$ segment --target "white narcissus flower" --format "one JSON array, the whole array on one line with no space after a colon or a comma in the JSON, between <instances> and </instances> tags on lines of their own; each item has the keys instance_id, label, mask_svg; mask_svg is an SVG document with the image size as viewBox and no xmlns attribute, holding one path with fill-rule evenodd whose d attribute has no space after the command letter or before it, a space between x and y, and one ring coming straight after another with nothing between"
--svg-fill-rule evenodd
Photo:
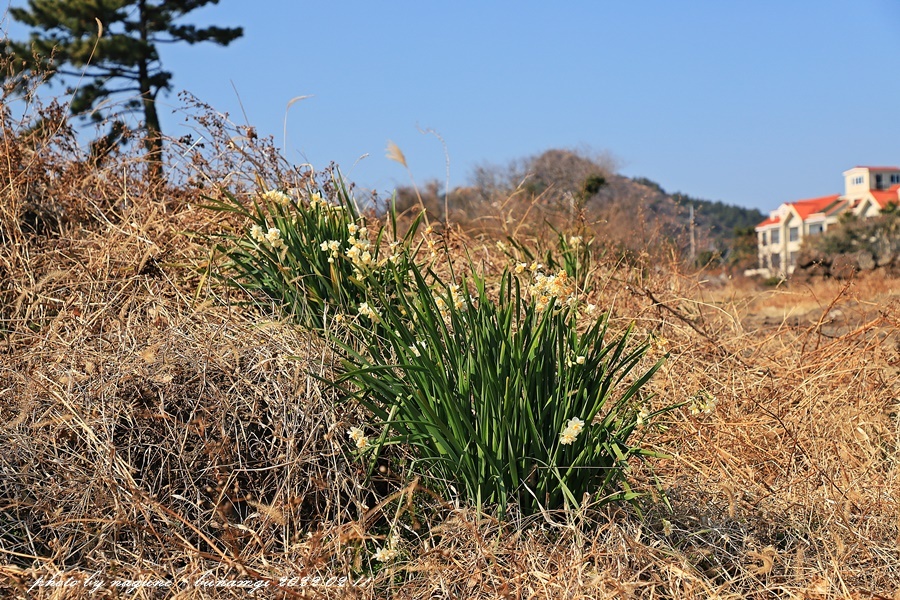
<instances>
[{"instance_id":1,"label":"white narcissus flower","mask_svg":"<svg viewBox=\"0 0 900 600\"><path fill-rule=\"evenodd\" d=\"M378 549L374 554L373 557L377 560L381 562L388 562L392 560L396 557L398 553L394 550L386 547Z\"/></svg>"},{"instance_id":2,"label":"white narcissus flower","mask_svg":"<svg viewBox=\"0 0 900 600\"><path fill-rule=\"evenodd\" d=\"M560 444L565 445L569 445L573 443L576 439L578 435L565 431L560 435Z\"/></svg>"},{"instance_id":3,"label":"white narcissus flower","mask_svg":"<svg viewBox=\"0 0 900 600\"><path fill-rule=\"evenodd\" d=\"M655 335L651 337L650 342L651 347L658 353L663 353L664 355L667 351L669 342L666 338L659 336Z\"/></svg>"},{"instance_id":4,"label":"white narcissus flower","mask_svg":"<svg viewBox=\"0 0 900 600\"><path fill-rule=\"evenodd\" d=\"M337 258L340 248L340 242L336 240L331 240L329 241L325 241L320 244L320 247L322 251L330 252L330 256L328 259L328 263L333 263L335 258Z\"/></svg>"},{"instance_id":5,"label":"white narcissus flower","mask_svg":"<svg viewBox=\"0 0 900 600\"><path fill-rule=\"evenodd\" d=\"M278 228L272 227L268 231L265 235L265 239L274 249L283 248L285 245L281 237L281 233Z\"/></svg>"},{"instance_id":6,"label":"white narcissus flower","mask_svg":"<svg viewBox=\"0 0 900 600\"><path fill-rule=\"evenodd\" d=\"M565 445L569 445L573 443L584 427L584 421L576 417L573 417L567 421L565 429L560 433L560 444Z\"/></svg>"},{"instance_id":7,"label":"white narcissus flower","mask_svg":"<svg viewBox=\"0 0 900 600\"><path fill-rule=\"evenodd\" d=\"M576 417L573 417L567 422L566 429L577 435L579 433L583 430L584 426L584 421Z\"/></svg>"},{"instance_id":8,"label":"white narcissus flower","mask_svg":"<svg viewBox=\"0 0 900 600\"><path fill-rule=\"evenodd\" d=\"M649 417L649 412L644 408L637 414L636 419L636 427L641 427L646 424Z\"/></svg>"},{"instance_id":9,"label":"white narcissus flower","mask_svg":"<svg viewBox=\"0 0 900 600\"><path fill-rule=\"evenodd\" d=\"M278 190L268 190L262 194L262 198L265 200L282 205L282 206L286 206L291 203L291 198L287 194L282 191Z\"/></svg>"},{"instance_id":10,"label":"white narcissus flower","mask_svg":"<svg viewBox=\"0 0 900 600\"><path fill-rule=\"evenodd\" d=\"M537 300L537 310L544 311L552 298L559 298L555 309L559 310L564 305L572 305L575 301L576 288L574 281L565 270L560 270L554 275L545 275L539 271L544 266L533 262L529 268L534 273L533 282L529 287L530 292Z\"/></svg>"},{"instance_id":11,"label":"white narcissus flower","mask_svg":"<svg viewBox=\"0 0 900 600\"><path fill-rule=\"evenodd\" d=\"M258 242L262 242L266 239L262 228L259 224L254 224L250 230L250 235L254 240Z\"/></svg>"},{"instance_id":12,"label":"white narcissus flower","mask_svg":"<svg viewBox=\"0 0 900 600\"><path fill-rule=\"evenodd\" d=\"M365 436L363 431L359 428L355 427L351 427L348 431L348 435L355 443L357 448L361 450L367 448L369 444L368 438Z\"/></svg>"},{"instance_id":13,"label":"white narcissus flower","mask_svg":"<svg viewBox=\"0 0 900 600\"><path fill-rule=\"evenodd\" d=\"M380 315L378 311L374 308L369 306L368 302L364 302L359 305L358 309L358 313L363 316L365 316L371 320L377 319Z\"/></svg>"}]
</instances>

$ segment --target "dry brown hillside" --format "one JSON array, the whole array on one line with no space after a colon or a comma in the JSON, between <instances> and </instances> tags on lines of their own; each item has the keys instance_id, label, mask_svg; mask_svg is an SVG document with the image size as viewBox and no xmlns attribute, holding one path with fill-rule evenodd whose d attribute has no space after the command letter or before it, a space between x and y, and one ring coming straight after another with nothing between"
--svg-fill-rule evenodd
<instances>
[{"instance_id":1,"label":"dry brown hillside","mask_svg":"<svg viewBox=\"0 0 900 600\"><path fill-rule=\"evenodd\" d=\"M217 120L201 113L208 143L170 171L179 185L151 186L144 181L140 158L123 151L93 162L80 151L61 113L51 111L41 127L30 130L5 115L0 146L0 596L12 598L242 598L258 587L257 598L900 598L900 281L876 277L760 289L746 280L706 279L664 249L624 255L595 235L592 303L609 312L617 329L630 322L665 343L672 358L649 384L661 405L703 397L708 412L674 411L645 431L640 443L672 456L635 465L629 476L637 488L649 490L654 477L664 492L643 500L643 515L627 504L501 521L427 491L410 472L385 467L369 477L348 451L346 430L363 409L343 402L320 380L332 370L333 352L323 339L264 310L233 304L247 295L222 288L203 275L211 244L201 234L245 225L202 208L202 196L310 176L282 165L271 148ZM466 251L491 276L511 263L489 232L510 236L527 248L540 245L529 206L514 200L494 206L494 226L473 231L451 224L443 234L460 265ZM379 563L370 552L392 531L398 536L396 560ZM562 221L557 224L591 235L592 224Z\"/></svg>"}]
</instances>

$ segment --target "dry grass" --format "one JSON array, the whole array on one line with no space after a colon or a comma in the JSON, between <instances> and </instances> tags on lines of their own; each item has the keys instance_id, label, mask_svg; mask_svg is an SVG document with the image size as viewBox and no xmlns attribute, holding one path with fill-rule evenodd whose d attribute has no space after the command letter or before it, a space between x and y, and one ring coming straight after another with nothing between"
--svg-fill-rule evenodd
<instances>
[{"instance_id":1,"label":"dry grass","mask_svg":"<svg viewBox=\"0 0 900 600\"><path fill-rule=\"evenodd\" d=\"M258 597L529 598L900 598L900 387L897 282L874 276L847 284L829 281L773 289L685 274L663 255L618 257L613 250L597 263L595 303L611 310L618 325L631 321L667 339L674 358L651 383L662 406L708 391L718 399L712 414L676 413L645 433L645 445L673 454L672 460L633 466L637 485L657 476L671 505L649 503L643 519L627 508L502 523L463 507L450 506L418 486L398 456L370 481L347 450L346 429L363 418L314 376L330 372L330 349L316 337L253 311L228 308L193 268L208 259L208 245L182 232L226 227L195 206L210 182L225 181L236 191L254 181L307 176L272 163L270 149L248 138L235 148L227 125L208 116L209 145L178 189L152 189L142 183L140 160L125 153L98 164L81 161L65 132L37 141L5 121L2 148L3 187L0 216L0 592L5 597L61 598L126 597L243 598L249 590L205 586L203 577L268 583ZM467 264L463 250L494 273L507 264L485 227L475 237L457 228L445 233L458 269ZM527 206L497 207L495 228L527 238ZM351 577L359 586L276 585L281 577ZM115 580L187 582L176 591L108 589ZM371 559L390 531L399 534L400 559L385 566ZM56 574L81 583L65 588L31 586ZM101 578L107 590L91 590Z\"/></svg>"}]
</instances>

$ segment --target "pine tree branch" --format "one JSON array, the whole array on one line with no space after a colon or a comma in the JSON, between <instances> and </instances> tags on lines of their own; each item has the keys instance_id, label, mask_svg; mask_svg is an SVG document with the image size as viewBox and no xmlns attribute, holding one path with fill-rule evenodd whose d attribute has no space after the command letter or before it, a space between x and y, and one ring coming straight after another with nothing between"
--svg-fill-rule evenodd
<instances>
[{"instance_id":1,"label":"pine tree branch","mask_svg":"<svg viewBox=\"0 0 900 600\"><path fill-rule=\"evenodd\" d=\"M60 68L55 69L55 72L70 77L85 77L91 79L120 78L137 81L138 77L137 74L132 74L125 71L120 71L113 69L104 69L101 67L93 66L88 69L102 70L99 73L88 70L83 71Z\"/></svg>"}]
</instances>

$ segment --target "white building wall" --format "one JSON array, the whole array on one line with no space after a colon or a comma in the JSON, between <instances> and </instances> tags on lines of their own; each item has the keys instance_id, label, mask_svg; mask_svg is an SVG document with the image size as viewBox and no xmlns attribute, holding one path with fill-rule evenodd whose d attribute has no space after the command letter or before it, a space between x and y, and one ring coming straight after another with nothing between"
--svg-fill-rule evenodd
<instances>
[{"instance_id":1,"label":"white building wall","mask_svg":"<svg viewBox=\"0 0 900 600\"><path fill-rule=\"evenodd\" d=\"M862 168L853 168L843 173L845 180L845 196L852 197L852 196L866 193L871 189L869 173L868 169Z\"/></svg>"}]
</instances>

